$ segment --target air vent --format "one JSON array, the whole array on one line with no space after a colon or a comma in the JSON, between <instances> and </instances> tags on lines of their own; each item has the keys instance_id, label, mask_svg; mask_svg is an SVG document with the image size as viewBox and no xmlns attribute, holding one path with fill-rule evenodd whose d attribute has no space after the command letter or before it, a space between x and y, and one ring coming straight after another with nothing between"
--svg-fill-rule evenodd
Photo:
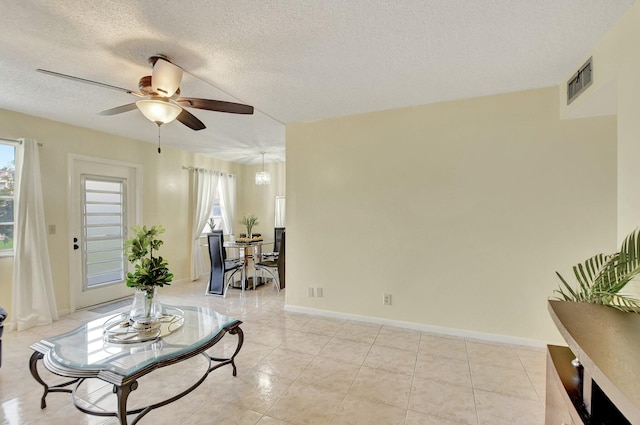
<instances>
[{"instance_id":1,"label":"air vent","mask_svg":"<svg viewBox=\"0 0 640 425\"><path fill-rule=\"evenodd\" d=\"M567 84L567 104L569 104L593 83L593 77L592 58L589 58L587 62L571 77Z\"/></svg>"}]
</instances>

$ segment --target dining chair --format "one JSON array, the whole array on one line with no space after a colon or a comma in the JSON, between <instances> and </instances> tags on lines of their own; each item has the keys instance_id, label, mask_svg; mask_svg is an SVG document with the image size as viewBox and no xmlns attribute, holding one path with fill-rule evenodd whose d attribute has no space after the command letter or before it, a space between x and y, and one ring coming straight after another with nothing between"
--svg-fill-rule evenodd
<instances>
[{"instance_id":1,"label":"dining chair","mask_svg":"<svg viewBox=\"0 0 640 425\"><path fill-rule=\"evenodd\" d=\"M256 271L259 270L267 272L273 277L274 285L278 292L285 287L285 283L284 279L285 275L285 232L283 228L280 239L278 255L277 258L262 261L255 263L254 267ZM256 278L254 275L254 282Z\"/></svg>"},{"instance_id":2,"label":"dining chair","mask_svg":"<svg viewBox=\"0 0 640 425\"><path fill-rule=\"evenodd\" d=\"M228 258L227 255L227 250L224 246L224 237L223 230L221 229L211 230L212 235L213 234L219 234L223 245L223 250L225 254L225 262L232 263L241 263L245 260L239 256L238 257Z\"/></svg>"},{"instance_id":3,"label":"dining chair","mask_svg":"<svg viewBox=\"0 0 640 425\"><path fill-rule=\"evenodd\" d=\"M233 276L240 270L241 281L244 281L244 263L233 261L226 261L226 253L223 244L223 238L221 234L215 232L207 235L209 252L211 261L211 267L210 278L207 290L207 294L226 296L228 288L233 280ZM244 284L242 288L244 291Z\"/></svg>"},{"instance_id":4,"label":"dining chair","mask_svg":"<svg viewBox=\"0 0 640 425\"><path fill-rule=\"evenodd\" d=\"M281 241L282 234L284 233L285 229L285 227L275 227L274 230L274 243L273 252L267 253L263 253L262 257L265 258L274 257L274 259L277 259Z\"/></svg>"},{"instance_id":5,"label":"dining chair","mask_svg":"<svg viewBox=\"0 0 640 425\"><path fill-rule=\"evenodd\" d=\"M2 364L2 338L4 325L3 323L6 318L8 314L6 310L2 307L0 305L0 368Z\"/></svg>"}]
</instances>

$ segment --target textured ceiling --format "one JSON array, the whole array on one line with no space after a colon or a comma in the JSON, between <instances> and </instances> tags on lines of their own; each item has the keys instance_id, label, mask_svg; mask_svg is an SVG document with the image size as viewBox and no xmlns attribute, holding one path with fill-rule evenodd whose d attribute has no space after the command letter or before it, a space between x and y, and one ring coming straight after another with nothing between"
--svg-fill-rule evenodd
<instances>
[{"instance_id":1,"label":"textured ceiling","mask_svg":"<svg viewBox=\"0 0 640 425\"><path fill-rule=\"evenodd\" d=\"M633 4L635 0L385 0L173 1L0 0L0 79L2 86L0 107L153 143L157 142L157 128L136 110L115 116L98 116L97 112L137 100L128 94L40 74L34 69L42 68L134 90L140 77L151 73L146 59L153 54L163 53L186 71L180 90L184 96L208 98L252 104L257 110L251 117L190 109L208 128L195 132L175 121L162 127L162 143L239 163L261 163L260 151L266 151L265 162L284 161L284 124L556 85L564 82L603 36Z\"/></svg>"}]
</instances>

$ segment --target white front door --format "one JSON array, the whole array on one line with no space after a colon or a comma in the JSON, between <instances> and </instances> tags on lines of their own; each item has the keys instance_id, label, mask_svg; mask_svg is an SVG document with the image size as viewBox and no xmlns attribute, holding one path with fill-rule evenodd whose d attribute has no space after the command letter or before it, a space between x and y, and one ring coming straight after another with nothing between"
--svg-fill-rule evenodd
<instances>
[{"instance_id":1,"label":"white front door","mask_svg":"<svg viewBox=\"0 0 640 425\"><path fill-rule=\"evenodd\" d=\"M139 223L139 198L141 168L136 165L71 155L69 161L70 186L69 197L69 225L71 238L70 277L71 310L99 304L128 296L133 293L132 289L127 287L125 281L128 264L123 246L131 226Z\"/></svg>"}]
</instances>

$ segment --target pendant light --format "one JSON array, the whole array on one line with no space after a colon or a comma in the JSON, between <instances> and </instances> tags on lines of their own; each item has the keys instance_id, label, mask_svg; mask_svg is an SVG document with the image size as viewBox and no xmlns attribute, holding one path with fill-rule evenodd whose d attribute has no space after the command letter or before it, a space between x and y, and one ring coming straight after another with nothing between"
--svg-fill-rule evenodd
<instances>
[{"instance_id":1,"label":"pendant light","mask_svg":"<svg viewBox=\"0 0 640 425\"><path fill-rule=\"evenodd\" d=\"M261 152L262 156L262 171L256 172L255 175L255 184L258 185L269 185L271 181L271 177L269 172L265 172L264 169L264 158L265 152Z\"/></svg>"}]
</instances>

